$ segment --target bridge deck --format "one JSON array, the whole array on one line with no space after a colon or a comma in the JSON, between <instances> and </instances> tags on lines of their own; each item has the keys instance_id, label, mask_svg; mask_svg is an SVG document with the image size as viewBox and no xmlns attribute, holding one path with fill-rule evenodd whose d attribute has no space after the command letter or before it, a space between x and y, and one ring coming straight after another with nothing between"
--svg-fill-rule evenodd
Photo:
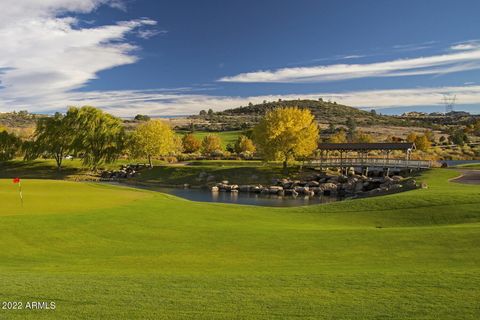
<instances>
[{"instance_id":1,"label":"bridge deck","mask_svg":"<svg viewBox=\"0 0 480 320\"><path fill-rule=\"evenodd\" d=\"M307 165L305 166L318 168L319 167L371 167L394 168L412 168L427 169L432 167L432 161L420 160L392 159L378 158L328 158L326 159L322 159L312 160L305 164Z\"/></svg>"}]
</instances>

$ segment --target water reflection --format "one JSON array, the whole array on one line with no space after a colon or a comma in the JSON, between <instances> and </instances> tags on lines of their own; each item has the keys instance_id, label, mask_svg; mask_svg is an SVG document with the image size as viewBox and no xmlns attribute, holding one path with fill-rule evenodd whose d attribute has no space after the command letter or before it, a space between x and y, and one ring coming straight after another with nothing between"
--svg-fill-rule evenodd
<instances>
[{"instance_id":1,"label":"water reflection","mask_svg":"<svg viewBox=\"0 0 480 320\"><path fill-rule=\"evenodd\" d=\"M207 189L184 189L156 187L148 188L148 189L170 194L193 201L208 202L231 203L249 205L281 207L288 207L309 205L333 202L341 200L340 198L325 196L319 196L317 195L313 197L303 196L299 196L295 197L291 196L266 195L253 193L233 192L212 192Z\"/></svg>"}]
</instances>

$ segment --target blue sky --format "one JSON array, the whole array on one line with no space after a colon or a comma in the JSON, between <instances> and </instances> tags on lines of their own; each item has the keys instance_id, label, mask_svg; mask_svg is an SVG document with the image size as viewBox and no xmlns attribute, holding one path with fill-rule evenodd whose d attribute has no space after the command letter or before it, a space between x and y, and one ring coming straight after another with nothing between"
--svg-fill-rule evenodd
<instances>
[{"instance_id":1,"label":"blue sky","mask_svg":"<svg viewBox=\"0 0 480 320\"><path fill-rule=\"evenodd\" d=\"M157 115L191 114L205 108L219 110L266 100L321 97L365 109L374 108L384 113L399 113L412 110L427 111L443 111L441 102L444 95L457 96L457 109L480 113L480 2L472 0L398 1L320 1L307 0L291 1L224 1L82 0L2 0L0 7L0 42L7 45L0 49L0 111L24 109L46 113L65 110L68 105L92 104L120 116L132 116L138 113Z\"/></svg>"}]
</instances>

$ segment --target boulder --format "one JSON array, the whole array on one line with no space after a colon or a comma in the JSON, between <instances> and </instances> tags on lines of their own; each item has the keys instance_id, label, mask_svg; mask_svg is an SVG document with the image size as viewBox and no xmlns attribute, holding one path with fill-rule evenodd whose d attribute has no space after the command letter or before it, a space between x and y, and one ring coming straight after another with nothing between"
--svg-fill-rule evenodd
<instances>
[{"instance_id":1,"label":"boulder","mask_svg":"<svg viewBox=\"0 0 480 320\"><path fill-rule=\"evenodd\" d=\"M318 181L312 180L313 181L309 181L307 184L308 187L318 187L320 183Z\"/></svg>"},{"instance_id":2,"label":"boulder","mask_svg":"<svg viewBox=\"0 0 480 320\"><path fill-rule=\"evenodd\" d=\"M328 191L336 190L338 189L338 185L334 183L330 183L330 182L328 183L324 183L319 185L319 191L324 192L322 191L330 190Z\"/></svg>"},{"instance_id":3,"label":"boulder","mask_svg":"<svg viewBox=\"0 0 480 320\"><path fill-rule=\"evenodd\" d=\"M283 191L283 187L279 186L272 186L268 188L268 193L271 194L277 194L281 191Z\"/></svg>"},{"instance_id":4,"label":"boulder","mask_svg":"<svg viewBox=\"0 0 480 320\"><path fill-rule=\"evenodd\" d=\"M293 189L285 189L284 192L285 196L286 195L298 196L298 192L297 192Z\"/></svg>"},{"instance_id":5,"label":"boulder","mask_svg":"<svg viewBox=\"0 0 480 320\"><path fill-rule=\"evenodd\" d=\"M359 181L355 183L354 188L354 192L357 193L362 192L363 190L363 184L365 184L361 181Z\"/></svg>"},{"instance_id":6,"label":"boulder","mask_svg":"<svg viewBox=\"0 0 480 320\"><path fill-rule=\"evenodd\" d=\"M310 187L309 189L315 193L313 194L319 194L320 192L320 188L318 187Z\"/></svg>"},{"instance_id":7,"label":"boulder","mask_svg":"<svg viewBox=\"0 0 480 320\"><path fill-rule=\"evenodd\" d=\"M310 190L309 190L304 193L306 196L313 197L315 195L314 191Z\"/></svg>"},{"instance_id":8,"label":"boulder","mask_svg":"<svg viewBox=\"0 0 480 320\"><path fill-rule=\"evenodd\" d=\"M410 188L415 188L417 187L416 182L414 179L409 179L405 181L404 180L403 184L405 187Z\"/></svg>"},{"instance_id":9,"label":"boulder","mask_svg":"<svg viewBox=\"0 0 480 320\"><path fill-rule=\"evenodd\" d=\"M252 186L254 187L250 188L250 192L257 193L261 193L263 189L263 186L259 185L255 185L257 186Z\"/></svg>"},{"instance_id":10,"label":"boulder","mask_svg":"<svg viewBox=\"0 0 480 320\"><path fill-rule=\"evenodd\" d=\"M231 185L224 185L224 189L227 191L231 191L229 192L236 190L238 190L238 185L234 185L235 184Z\"/></svg>"},{"instance_id":11,"label":"boulder","mask_svg":"<svg viewBox=\"0 0 480 320\"><path fill-rule=\"evenodd\" d=\"M274 183L273 184L278 186L282 186L291 182L288 179L284 178L282 179L274 179Z\"/></svg>"},{"instance_id":12,"label":"boulder","mask_svg":"<svg viewBox=\"0 0 480 320\"><path fill-rule=\"evenodd\" d=\"M389 187L389 191L393 191L398 190L403 188L404 187L400 184L394 184Z\"/></svg>"},{"instance_id":13,"label":"boulder","mask_svg":"<svg viewBox=\"0 0 480 320\"><path fill-rule=\"evenodd\" d=\"M309 193L309 187L298 186L293 189L299 194L305 194L305 195Z\"/></svg>"},{"instance_id":14,"label":"boulder","mask_svg":"<svg viewBox=\"0 0 480 320\"><path fill-rule=\"evenodd\" d=\"M238 188L239 191L242 192L250 192L251 189L253 189L253 186L249 185L240 185Z\"/></svg>"}]
</instances>

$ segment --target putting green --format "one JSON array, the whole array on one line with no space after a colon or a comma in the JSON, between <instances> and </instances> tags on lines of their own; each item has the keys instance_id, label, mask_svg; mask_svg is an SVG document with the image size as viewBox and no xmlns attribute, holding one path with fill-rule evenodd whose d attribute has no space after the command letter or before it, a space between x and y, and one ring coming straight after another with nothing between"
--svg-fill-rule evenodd
<instances>
[{"instance_id":1,"label":"putting green","mask_svg":"<svg viewBox=\"0 0 480 320\"><path fill-rule=\"evenodd\" d=\"M151 197L152 195L147 193L130 189L111 186L106 184L84 183L78 183L63 181L41 180L35 180L29 179L20 181L23 195L23 207L21 203L18 184L14 184L12 180L0 179L0 198L1 204L0 215L35 214L69 213L89 211L99 209L103 209L121 206L137 200L144 199Z\"/></svg>"},{"instance_id":2,"label":"putting green","mask_svg":"<svg viewBox=\"0 0 480 320\"><path fill-rule=\"evenodd\" d=\"M73 318L134 319L278 319L295 318L320 319L478 319L480 315L480 187L446 182L458 173L440 169L426 173L422 179L428 182L429 188L394 195L299 208L267 208L191 202L166 195L111 186L55 181L24 180L25 207L20 209L17 190L10 180L1 180L0 253L0 301L56 301L56 310L0 310L0 317L24 319Z\"/></svg>"}]
</instances>

